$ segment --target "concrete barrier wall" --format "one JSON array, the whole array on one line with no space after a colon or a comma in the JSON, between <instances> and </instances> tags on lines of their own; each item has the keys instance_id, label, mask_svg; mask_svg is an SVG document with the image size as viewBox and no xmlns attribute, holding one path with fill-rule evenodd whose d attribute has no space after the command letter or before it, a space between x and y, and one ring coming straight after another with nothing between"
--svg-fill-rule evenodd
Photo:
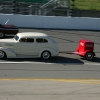
<instances>
[{"instance_id":1,"label":"concrete barrier wall","mask_svg":"<svg viewBox=\"0 0 100 100\"><path fill-rule=\"evenodd\" d=\"M14 15L4 14L0 14L0 23L3 24L7 21L8 18L9 20L8 24L13 24L19 27L28 28L45 28L60 29L75 29L90 30L100 30L100 18L90 18L70 17L54 16L41 16L25 15Z\"/></svg>"}]
</instances>

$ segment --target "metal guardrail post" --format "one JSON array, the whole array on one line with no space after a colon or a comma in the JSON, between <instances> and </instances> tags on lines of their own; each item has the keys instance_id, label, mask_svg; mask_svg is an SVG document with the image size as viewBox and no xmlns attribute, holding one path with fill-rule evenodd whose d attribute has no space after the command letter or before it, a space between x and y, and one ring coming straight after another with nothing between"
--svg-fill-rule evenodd
<instances>
[{"instance_id":1,"label":"metal guardrail post","mask_svg":"<svg viewBox=\"0 0 100 100\"><path fill-rule=\"evenodd\" d=\"M16 0L12 0L12 13L15 14L16 12Z\"/></svg>"},{"instance_id":2,"label":"metal guardrail post","mask_svg":"<svg viewBox=\"0 0 100 100\"><path fill-rule=\"evenodd\" d=\"M70 11L70 16L73 16L74 4L75 0L70 0L72 1Z\"/></svg>"}]
</instances>

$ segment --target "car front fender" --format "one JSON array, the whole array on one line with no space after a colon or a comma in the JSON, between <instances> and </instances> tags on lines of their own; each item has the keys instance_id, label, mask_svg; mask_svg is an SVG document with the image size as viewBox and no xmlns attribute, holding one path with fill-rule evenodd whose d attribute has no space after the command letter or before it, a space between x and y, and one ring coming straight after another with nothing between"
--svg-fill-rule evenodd
<instances>
[{"instance_id":1,"label":"car front fender","mask_svg":"<svg viewBox=\"0 0 100 100\"><path fill-rule=\"evenodd\" d=\"M7 48L3 47L0 47L0 50L5 52L8 59L9 58L16 58L16 54L11 50Z\"/></svg>"}]
</instances>

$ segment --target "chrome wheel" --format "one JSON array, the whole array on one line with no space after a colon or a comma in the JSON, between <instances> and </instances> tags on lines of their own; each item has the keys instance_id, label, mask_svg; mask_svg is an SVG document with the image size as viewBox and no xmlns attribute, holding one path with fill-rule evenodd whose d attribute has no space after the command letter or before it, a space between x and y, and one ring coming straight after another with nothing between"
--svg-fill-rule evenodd
<instances>
[{"instance_id":1,"label":"chrome wheel","mask_svg":"<svg viewBox=\"0 0 100 100\"><path fill-rule=\"evenodd\" d=\"M85 57L87 60L91 60L95 57L94 56L93 52L89 52L87 53L86 53Z\"/></svg>"},{"instance_id":2,"label":"chrome wheel","mask_svg":"<svg viewBox=\"0 0 100 100\"><path fill-rule=\"evenodd\" d=\"M45 59L45 60L50 58L51 56L51 55L49 51L44 51L42 54L42 58Z\"/></svg>"},{"instance_id":3,"label":"chrome wheel","mask_svg":"<svg viewBox=\"0 0 100 100\"><path fill-rule=\"evenodd\" d=\"M4 33L0 32L0 38L3 38L4 37Z\"/></svg>"},{"instance_id":4,"label":"chrome wheel","mask_svg":"<svg viewBox=\"0 0 100 100\"><path fill-rule=\"evenodd\" d=\"M0 58L4 58L5 57L5 53L2 51L0 51Z\"/></svg>"}]
</instances>

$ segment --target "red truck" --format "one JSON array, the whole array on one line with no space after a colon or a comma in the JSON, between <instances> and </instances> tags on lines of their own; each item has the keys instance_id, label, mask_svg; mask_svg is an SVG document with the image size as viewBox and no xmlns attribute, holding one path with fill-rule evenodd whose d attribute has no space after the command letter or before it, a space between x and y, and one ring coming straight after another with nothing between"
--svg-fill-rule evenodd
<instances>
[{"instance_id":1,"label":"red truck","mask_svg":"<svg viewBox=\"0 0 100 100\"><path fill-rule=\"evenodd\" d=\"M93 59L95 57L93 56L97 56L96 55L94 51L94 42L93 42L89 40L85 40L81 39L79 42L79 43L78 47L77 47L75 52L60 52L58 53L69 54L75 54L85 58L85 59L89 61Z\"/></svg>"}]
</instances>

